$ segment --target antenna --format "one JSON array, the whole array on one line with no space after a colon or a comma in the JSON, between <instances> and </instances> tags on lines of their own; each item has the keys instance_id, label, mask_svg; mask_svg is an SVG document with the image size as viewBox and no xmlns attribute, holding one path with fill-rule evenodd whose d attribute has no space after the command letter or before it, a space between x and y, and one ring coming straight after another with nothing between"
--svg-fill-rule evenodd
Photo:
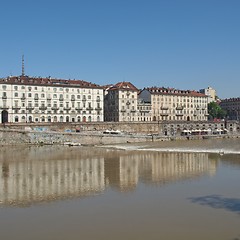
<instances>
[{"instance_id":1,"label":"antenna","mask_svg":"<svg viewBox=\"0 0 240 240\"><path fill-rule=\"evenodd\" d=\"M25 70L24 67L24 55L22 55L22 76L24 76L25 75L24 70Z\"/></svg>"}]
</instances>

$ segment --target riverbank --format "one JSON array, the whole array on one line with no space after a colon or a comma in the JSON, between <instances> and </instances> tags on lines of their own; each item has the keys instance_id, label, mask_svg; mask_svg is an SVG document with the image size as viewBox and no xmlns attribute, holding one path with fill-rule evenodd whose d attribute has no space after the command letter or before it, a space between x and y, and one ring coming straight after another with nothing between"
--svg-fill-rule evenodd
<instances>
[{"instance_id":1,"label":"riverbank","mask_svg":"<svg viewBox=\"0 0 240 240\"><path fill-rule=\"evenodd\" d=\"M45 129L32 130L32 129L24 129L19 130L15 129L0 129L0 145L4 146L7 145L67 145L71 146L88 145L107 145L111 144L132 143L151 142L164 141L187 140L205 139L226 138L240 138L240 135L236 134L229 134L207 135L178 136L164 136L157 134L145 134L137 133L133 134L129 133L105 134L99 131L92 131L70 132L64 132L48 131Z\"/></svg>"}]
</instances>

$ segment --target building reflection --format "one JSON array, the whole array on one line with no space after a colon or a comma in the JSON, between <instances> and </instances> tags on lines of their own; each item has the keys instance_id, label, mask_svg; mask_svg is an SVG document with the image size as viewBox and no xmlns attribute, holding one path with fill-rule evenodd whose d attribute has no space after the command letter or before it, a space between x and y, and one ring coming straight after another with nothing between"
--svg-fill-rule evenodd
<instances>
[{"instance_id":1,"label":"building reflection","mask_svg":"<svg viewBox=\"0 0 240 240\"><path fill-rule=\"evenodd\" d=\"M41 202L45 202L76 197L81 197L98 194L110 187L119 191L130 191L134 190L139 182L151 184L163 184L198 177L207 174L211 175L215 173L217 165L217 161L213 159L209 159L207 153L170 153L148 152L131 152L100 149L56 147L32 147L23 149L2 149L0 152L0 205L28 205Z\"/></svg>"}]
</instances>

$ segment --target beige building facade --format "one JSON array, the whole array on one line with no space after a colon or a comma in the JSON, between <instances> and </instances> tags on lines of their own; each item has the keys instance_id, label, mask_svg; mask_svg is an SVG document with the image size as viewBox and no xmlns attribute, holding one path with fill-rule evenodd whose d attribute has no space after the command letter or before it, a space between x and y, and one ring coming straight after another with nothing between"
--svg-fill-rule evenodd
<instances>
[{"instance_id":1,"label":"beige building facade","mask_svg":"<svg viewBox=\"0 0 240 240\"><path fill-rule=\"evenodd\" d=\"M208 103L213 102L214 100L214 103L217 99L216 100L217 96L216 90L211 87L207 87L209 88L201 89L200 88L199 92L204 94L208 96Z\"/></svg>"},{"instance_id":2,"label":"beige building facade","mask_svg":"<svg viewBox=\"0 0 240 240\"><path fill-rule=\"evenodd\" d=\"M139 98L143 102L151 106L151 120L154 121L207 121L208 113L207 103L208 104L207 96L198 92L194 91L186 90L179 90L171 88L161 88L153 87L151 88L146 88L142 90L139 94Z\"/></svg>"},{"instance_id":3,"label":"beige building facade","mask_svg":"<svg viewBox=\"0 0 240 240\"><path fill-rule=\"evenodd\" d=\"M137 114L138 94L138 90L132 83L128 82L120 82L106 89L107 92L105 96L105 100L104 102L105 106L104 117L105 121L114 122L123 122L127 121L129 122L133 121L137 121Z\"/></svg>"}]
</instances>

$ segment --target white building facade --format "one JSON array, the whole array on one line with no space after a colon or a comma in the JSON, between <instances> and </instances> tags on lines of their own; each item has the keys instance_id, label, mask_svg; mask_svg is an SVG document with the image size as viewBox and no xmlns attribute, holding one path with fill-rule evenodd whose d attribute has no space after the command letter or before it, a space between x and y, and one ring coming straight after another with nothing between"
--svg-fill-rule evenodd
<instances>
[{"instance_id":1,"label":"white building facade","mask_svg":"<svg viewBox=\"0 0 240 240\"><path fill-rule=\"evenodd\" d=\"M35 78L21 75L23 76L0 78L0 123L35 122L90 122L103 121L104 106L103 93L103 88L95 84L80 80L66 80L47 78Z\"/></svg>"}]
</instances>

